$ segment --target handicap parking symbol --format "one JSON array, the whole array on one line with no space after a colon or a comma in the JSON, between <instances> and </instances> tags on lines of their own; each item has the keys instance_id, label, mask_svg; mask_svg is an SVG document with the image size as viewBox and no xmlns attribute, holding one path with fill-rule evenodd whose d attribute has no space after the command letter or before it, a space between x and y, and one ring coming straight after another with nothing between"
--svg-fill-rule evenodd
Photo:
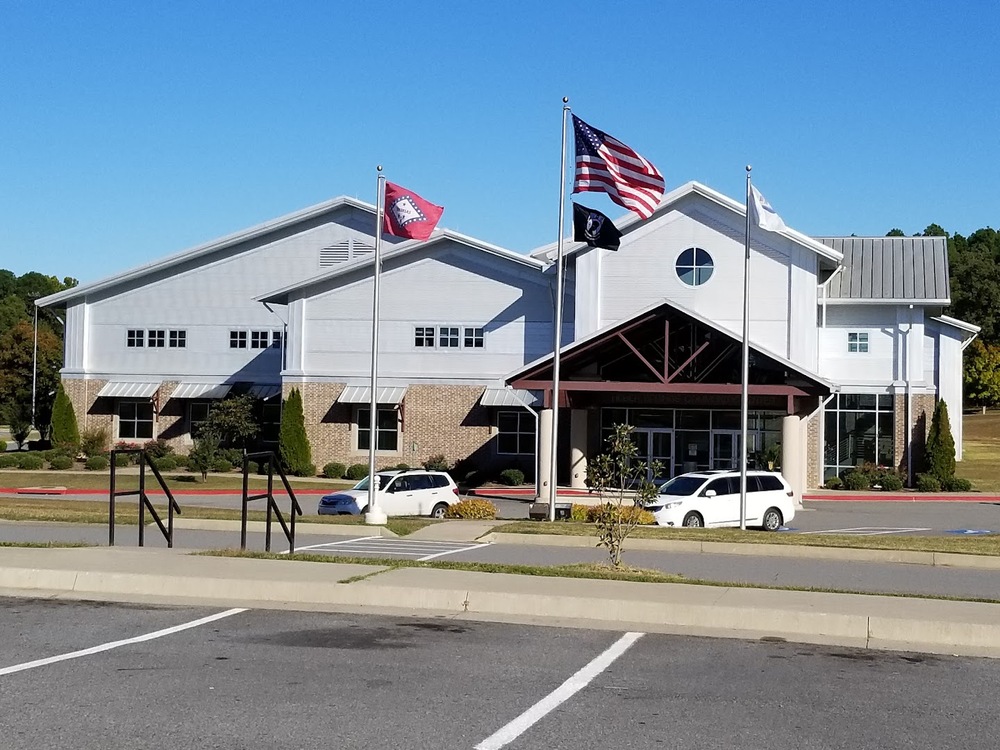
<instances>
[{"instance_id":1,"label":"handicap parking symbol","mask_svg":"<svg viewBox=\"0 0 1000 750\"><path fill-rule=\"evenodd\" d=\"M967 535L971 536L988 535L995 533L990 530L978 529L956 529L952 530L948 530L946 533L956 535Z\"/></svg>"}]
</instances>

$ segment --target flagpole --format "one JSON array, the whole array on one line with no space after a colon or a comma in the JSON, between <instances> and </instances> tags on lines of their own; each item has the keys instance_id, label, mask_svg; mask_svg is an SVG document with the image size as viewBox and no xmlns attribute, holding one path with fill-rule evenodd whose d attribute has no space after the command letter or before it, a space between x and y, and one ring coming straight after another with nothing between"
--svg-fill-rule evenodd
<instances>
[{"instance_id":1,"label":"flagpole","mask_svg":"<svg viewBox=\"0 0 1000 750\"><path fill-rule=\"evenodd\" d=\"M383 166L377 165L376 214L373 281L371 360L370 379L369 458L368 475L369 479L368 492L368 511L365 517L365 524L384 525L387 521L387 516L377 505L378 478L375 472L375 466L377 431L377 381L379 322L379 287L381 264L380 248L383 222L385 177L381 174Z\"/></svg>"},{"instance_id":2,"label":"flagpole","mask_svg":"<svg viewBox=\"0 0 1000 750\"><path fill-rule=\"evenodd\" d=\"M570 111L568 104L569 98L563 96L561 153L560 160L560 195L558 216L559 226L557 241L556 299L554 327L552 395L552 412L549 476L549 496L548 519L554 522L557 494L557 462L561 336L563 312L563 278L564 260L563 253L564 231L565 175L567 123L567 115Z\"/></svg>"},{"instance_id":3,"label":"flagpole","mask_svg":"<svg viewBox=\"0 0 1000 750\"><path fill-rule=\"evenodd\" d=\"M750 290L750 242L751 220L751 165L746 165L746 216L743 302L741 402L740 491L740 530L746 530L747 470L748 438L749 367L749 312Z\"/></svg>"}]
</instances>

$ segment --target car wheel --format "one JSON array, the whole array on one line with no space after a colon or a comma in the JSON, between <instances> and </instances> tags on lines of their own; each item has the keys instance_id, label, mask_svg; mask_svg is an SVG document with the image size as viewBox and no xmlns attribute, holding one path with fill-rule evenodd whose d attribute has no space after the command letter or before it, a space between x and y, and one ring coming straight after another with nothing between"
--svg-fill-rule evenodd
<instances>
[{"instance_id":1,"label":"car wheel","mask_svg":"<svg viewBox=\"0 0 1000 750\"><path fill-rule=\"evenodd\" d=\"M434 506L430 514L430 517L436 519L443 519L448 508L448 505L445 503L439 503Z\"/></svg>"},{"instance_id":2,"label":"car wheel","mask_svg":"<svg viewBox=\"0 0 1000 750\"><path fill-rule=\"evenodd\" d=\"M704 521L700 514L694 512L690 512L684 517L683 524L684 527L697 528L704 526Z\"/></svg>"},{"instance_id":3,"label":"car wheel","mask_svg":"<svg viewBox=\"0 0 1000 750\"><path fill-rule=\"evenodd\" d=\"M767 531L777 531L783 524L783 517L780 511L776 508L773 507L764 512L762 519L763 529Z\"/></svg>"},{"instance_id":4,"label":"car wheel","mask_svg":"<svg viewBox=\"0 0 1000 750\"><path fill-rule=\"evenodd\" d=\"M360 510L360 515L366 515L369 511L369 507L367 504Z\"/></svg>"}]
</instances>

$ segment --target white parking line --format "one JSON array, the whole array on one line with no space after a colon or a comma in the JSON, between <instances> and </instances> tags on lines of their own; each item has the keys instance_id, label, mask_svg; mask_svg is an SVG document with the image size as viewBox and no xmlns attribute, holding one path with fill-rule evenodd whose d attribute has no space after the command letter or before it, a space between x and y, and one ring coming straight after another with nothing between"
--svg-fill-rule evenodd
<instances>
[{"instance_id":1,"label":"white parking line","mask_svg":"<svg viewBox=\"0 0 1000 750\"><path fill-rule=\"evenodd\" d=\"M119 647L152 640L206 624L246 611L246 608L236 608L175 626L132 638L107 643L89 648L6 667L0 669L0 677L15 673L59 662L83 657L111 650Z\"/></svg>"},{"instance_id":2,"label":"white parking line","mask_svg":"<svg viewBox=\"0 0 1000 750\"><path fill-rule=\"evenodd\" d=\"M474 750L498 750L513 741L545 716L585 687L597 676L606 669L643 635L643 633L628 632L601 654L573 675L555 690L529 709L477 745Z\"/></svg>"},{"instance_id":3,"label":"white parking line","mask_svg":"<svg viewBox=\"0 0 1000 750\"><path fill-rule=\"evenodd\" d=\"M321 549L329 547L380 538L376 536L368 536L370 537L354 538L333 542L327 542L304 546L296 547L296 552L313 549ZM288 549L279 553L280 554L289 554Z\"/></svg>"},{"instance_id":4,"label":"white parking line","mask_svg":"<svg viewBox=\"0 0 1000 750\"><path fill-rule=\"evenodd\" d=\"M418 561L426 561L452 554L473 550L488 546L488 544L478 543L467 546L450 550L448 550L428 555L419 559Z\"/></svg>"},{"instance_id":5,"label":"white parking line","mask_svg":"<svg viewBox=\"0 0 1000 750\"><path fill-rule=\"evenodd\" d=\"M809 534L843 534L855 536L882 535L899 534L930 531L930 528L906 528L884 527L854 527L856 528L835 529L816 531L811 531L799 532L804 535Z\"/></svg>"}]
</instances>

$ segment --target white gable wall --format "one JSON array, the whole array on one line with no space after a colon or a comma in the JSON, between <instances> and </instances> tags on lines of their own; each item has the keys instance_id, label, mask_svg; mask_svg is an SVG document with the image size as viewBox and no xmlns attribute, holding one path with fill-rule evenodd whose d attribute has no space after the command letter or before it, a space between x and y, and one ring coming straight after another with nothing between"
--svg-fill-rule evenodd
<instances>
[{"instance_id":1,"label":"white gable wall","mask_svg":"<svg viewBox=\"0 0 1000 750\"><path fill-rule=\"evenodd\" d=\"M901 340L906 334L904 325L901 330L897 326L897 309L893 306L863 306L831 305L827 308L826 327L819 330L819 375L843 384L883 384L887 386L895 380L903 380L906 376L896 363L906 344ZM868 333L868 353L848 352L848 333Z\"/></svg>"},{"instance_id":2,"label":"white gable wall","mask_svg":"<svg viewBox=\"0 0 1000 750\"><path fill-rule=\"evenodd\" d=\"M937 321L930 320L927 324L928 335L935 339L937 356L935 357L938 376L938 394L947 404L950 421L950 426L956 445L956 458L961 461L963 438L963 375L962 370L964 338L967 334L952 326L942 324Z\"/></svg>"}]
</instances>

